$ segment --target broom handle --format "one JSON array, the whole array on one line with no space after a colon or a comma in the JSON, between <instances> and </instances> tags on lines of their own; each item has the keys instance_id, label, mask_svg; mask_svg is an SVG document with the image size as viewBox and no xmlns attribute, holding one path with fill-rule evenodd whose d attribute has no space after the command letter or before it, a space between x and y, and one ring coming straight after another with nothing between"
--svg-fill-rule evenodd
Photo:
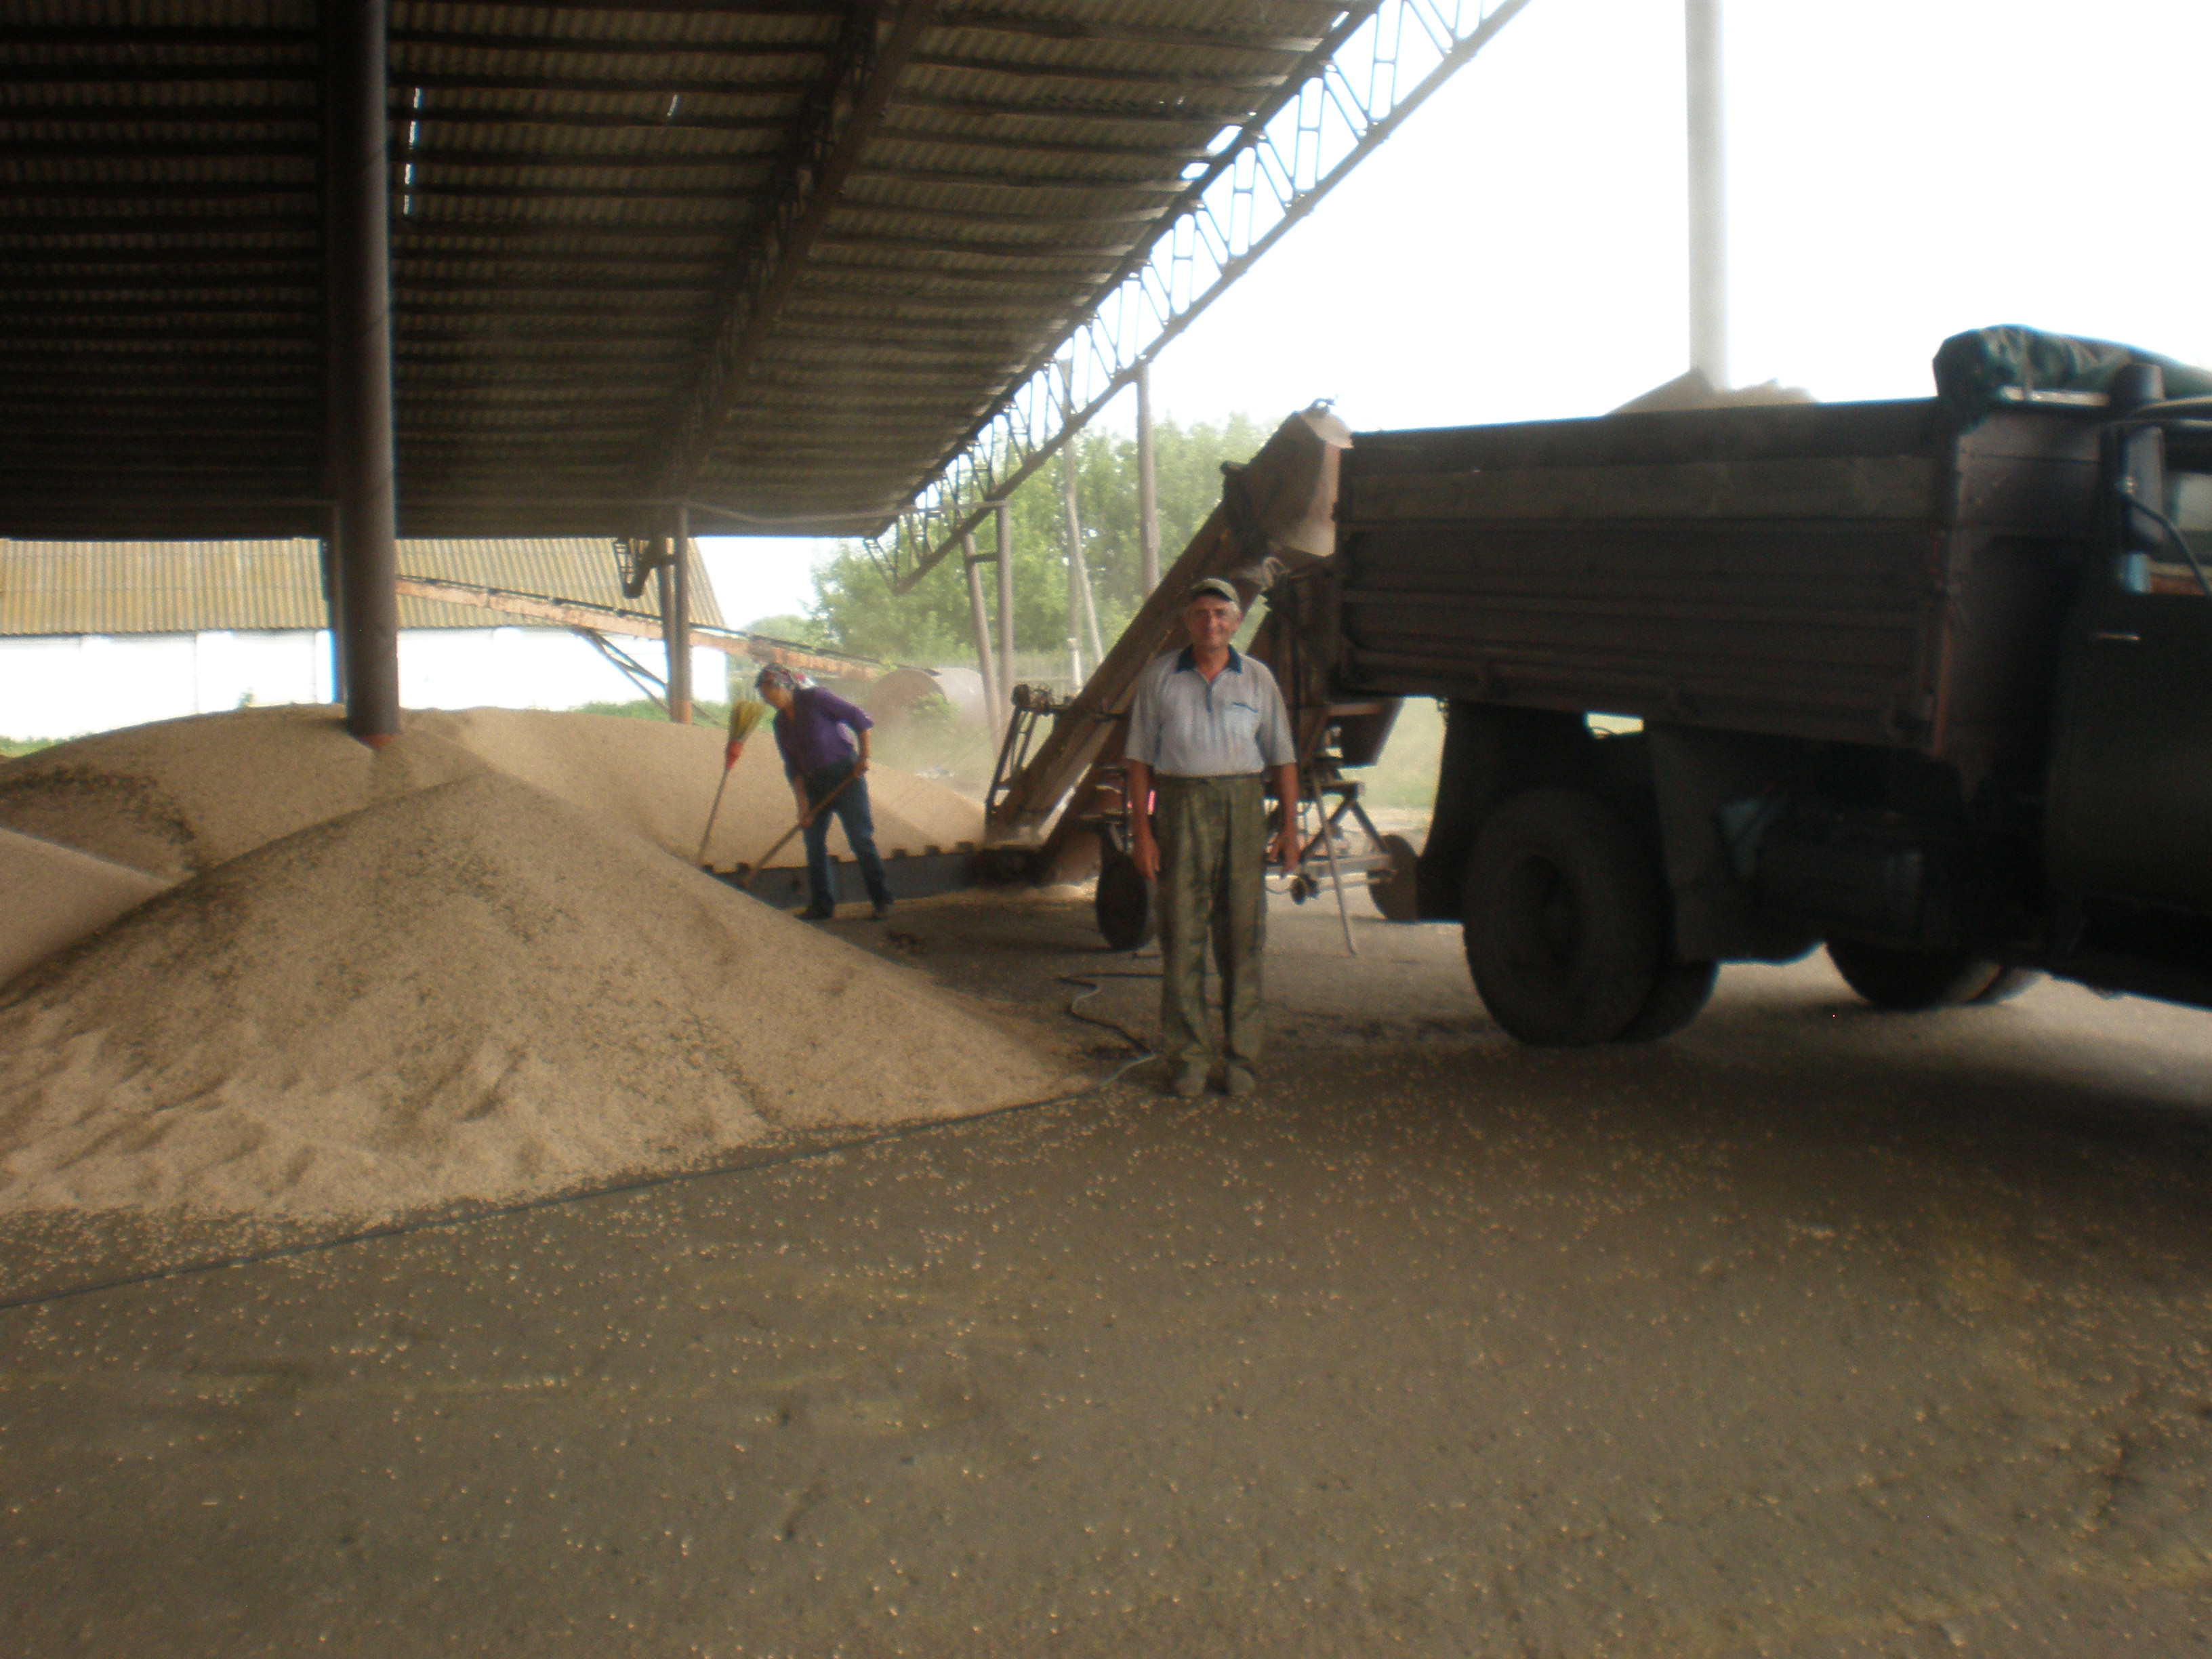
<instances>
[{"instance_id":1,"label":"broom handle","mask_svg":"<svg viewBox=\"0 0 2212 1659\"><path fill-rule=\"evenodd\" d=\"M726 766L718 786L694 862L703 866L708 843L719 811L719 807L734 766Z\"/></svg>"},{"instance_id":2,"label":"broom handle","mask_svg":"<svg viewBox=\"0 0 2212 1659\"><path fill-rule=\"evenodd\" d=\"M820 801L811 807L806 820L793 825L768 850L740 884L741 890L750 890L757 876L776 854L805 827L805 823L828 808L845 789L860 775L856 768Z\"/></svg>"}]
</instances>

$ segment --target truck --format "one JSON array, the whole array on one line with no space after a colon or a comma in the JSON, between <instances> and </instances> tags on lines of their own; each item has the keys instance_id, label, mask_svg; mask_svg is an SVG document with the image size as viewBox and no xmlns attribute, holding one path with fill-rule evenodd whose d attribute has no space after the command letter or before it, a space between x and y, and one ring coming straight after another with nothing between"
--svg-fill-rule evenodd
<instances>
[{"instance_id":1,"label":"truck","mask_svg":"<svg viewBox=\"0 0 2212 1659\"><path fill-rule=\"evenodd\" d=\"M1990 332L1946 343L1959 372L1934 399L1713 408L1455 428L1358 433L1337 461L1334 556L1309 562L1270 599L1303 618L1297 634L1335 706L1421 696L1443 700L1447 727L1431 826L1412 884L1421 919L1461 922L1474 988L1501 1027L1526 1043L1572 1046L1664 1036L1697 1016L1723 962L1790 962L1822 945L1854 991L1884 1009L1914 1010L2004 998L2039 975L2212 1007L2212 398L2203 375L2121 349ZM2039 386L2033 368L2055 349L2075 371Z\"/></svg>"}]
</instances>

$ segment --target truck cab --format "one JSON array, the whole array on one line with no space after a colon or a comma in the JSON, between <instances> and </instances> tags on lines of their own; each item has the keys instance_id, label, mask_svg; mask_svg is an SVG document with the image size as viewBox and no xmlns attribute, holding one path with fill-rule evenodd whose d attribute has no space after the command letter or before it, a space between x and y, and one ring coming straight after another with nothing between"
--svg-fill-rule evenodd
<instances>
[{"instance_id":1,"label":"truck cab","mask_svg":"<svg viewBox=\"0 0 2212 1659\"><path fill-rule=\"evenodd\" d=\"M2202 981L2212 967L2212 404L2152 407L2105 430L2106 555L2088 562L2067 624L2058 668L2045 838L2048 876L2062 921L2049 961L2106 985L2203 1000Z\"/></svg>"}]
</instances>

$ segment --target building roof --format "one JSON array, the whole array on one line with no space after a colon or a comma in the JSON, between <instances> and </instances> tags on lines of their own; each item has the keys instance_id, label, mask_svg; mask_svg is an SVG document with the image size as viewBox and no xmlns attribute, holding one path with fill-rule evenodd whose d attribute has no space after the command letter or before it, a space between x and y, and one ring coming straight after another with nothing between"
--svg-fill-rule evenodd
<instances>
[{"instance_id":1,"label":"building roof","mask_svg":"<svg viewBox=\"0 0 2212 1659\"><path fill-rule=\"evenodd\" d=\"M313 629L326 626L318 543L299 539L173 543L78 543L0 539L0 637ZM496 541L404 540L398 548L400 573L592 603L649 615L653 602L624 598L613 547L605 540L544 539ZM536 625L468 606L404 595L399 601L399 624L405 629ZM714 628L725 625L714 593L694 550L690 586L691 620Z\"/></svg>"},{"instance_id":2,"label":"building roof","mask_svg":"<svg viewBox=\"0 0 2212 1659\"><path fill-rule=\"evenodd\" d=\"M640 497L718 502L759 529L878 530L976 434L1218 172L1232 136L1273 114L1376 3L1316 0L640 0L634 3L467 4L392 0L390 64L400 529L410 535L641 534ZM319 47L314 0L0 0L0 532L64 536L301 535L322 531L325 275L319 219Z\"/></svg>"}]
</instances>

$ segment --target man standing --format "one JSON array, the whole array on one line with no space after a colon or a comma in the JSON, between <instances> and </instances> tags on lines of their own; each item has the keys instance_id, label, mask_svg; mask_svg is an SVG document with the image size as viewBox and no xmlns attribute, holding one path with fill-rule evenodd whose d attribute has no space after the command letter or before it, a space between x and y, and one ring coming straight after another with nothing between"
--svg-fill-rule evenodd
<instances>
[{"instance_id":1,"label":"man standing","mask_svg":"<svg viewBox=\"0 0 2212 1659\"><path fill-rule=\"evenodd\" d=\"M1285 811L1273 850L1286 872L1297 869L1298 777L1291 722L1271 671L1229 643L1243 619L1237 590L1225 579L1206 578L1190 586L1183 614L1189 646L1153 662L1139 678L1125 750L1135 861L1146 879L1157 879L1164 964L1161 1022L1176 1093L1194 1097L1206 1085L1210 1052L1204 997L1204 958L1209 931L1222 986L1226 1055L1224 1087L1231 1096L1252 1093L1261 1053L1261 958L1265 938L1266 775L1270 772Z\"/></svg>"},{"instance_id":2,"label":"man standing","mask_svg":"<svg viewBox=\"0 0 2212 1659\"><path fill-rule=\"evenodd\" d=\"M875 846L866 783L872 721L863 710L778 665L763 668L757 682L762 698L776 710L775 736L794 797L807 857L811 902L800 915L804 920L827 920L835 914L837 888L826 842L832 814L842 824L848 846L860 869L878 921L887 915L892 903L882 863Z\"/></svg>"}]
</instances>

